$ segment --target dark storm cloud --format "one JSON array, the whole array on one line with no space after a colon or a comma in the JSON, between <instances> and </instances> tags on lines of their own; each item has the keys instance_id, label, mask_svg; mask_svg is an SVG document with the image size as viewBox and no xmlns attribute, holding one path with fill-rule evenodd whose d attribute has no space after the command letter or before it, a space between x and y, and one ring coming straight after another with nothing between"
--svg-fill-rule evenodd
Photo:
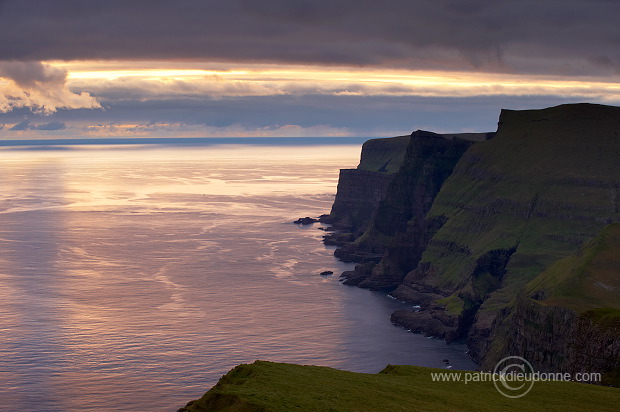
<instances>
[{"instance_id":1,"label":"dark storm cloud","mask_svg":"<svg viewBox=\"0 0 620 412\"><path fill-rule=\"evenodd\" d=\"M8 78L12 80L19 86L26 88L32 88L37 87L42 84L47 84L64 85L67 73L63 70L46 66L37 62L18 62L12 61L10 62L0 62L0 77Z\"/></svg>"},{"instance_id":2,"label":"dark storm cloud","mask_svg":"<svg viewBox=\"0 0 620 412\"><path fill-rule=\"evenodd\" d=\"M274 62L365 65L418 68L503 71L562 74L602 74L617 73L620 66L620 32L617 27L620 5L617 0L527 0L513 1L491 0L391 0L380 2L373 0L242 0L232 1L166 0L110 0L99 2L79 0L7 0L0 3L0 58L7 60L94 59L161 59L190 58L255 62Z\"/></svg>"}]
</instances>

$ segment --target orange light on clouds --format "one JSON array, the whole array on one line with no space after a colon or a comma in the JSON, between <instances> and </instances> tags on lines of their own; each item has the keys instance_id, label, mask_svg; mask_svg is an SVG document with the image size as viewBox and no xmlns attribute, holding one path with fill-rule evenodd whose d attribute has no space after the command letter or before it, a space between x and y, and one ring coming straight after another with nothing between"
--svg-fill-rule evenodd
<instances>
[{"instance_id":1,"label":"orange light on clouds","mask_svg":"<svg viewBox=\"0 0 620 412\"><path fill-rule=\"evenodd\" d=\"M221 63L189 62L82 62L47 62L53 66L61 67L68 71L68 82L84 89L102 90L110 86L109 82L123 80L122 85L114 84L131 89L144 88L148 95L153 96L153 90L146 90L148 84L158 83L157 92L163 95L188 94L188 86L195 86L189 93L227 96L293 94L321 94L370 96L375 95L457 97L500 95L541 95L590 97L605 100L620 100L620 83L591 78L542 76L467 72L416 71L370 68L305 66L257 64L236 65Z\"/></svg>"},{"instance_id":2,"label":"orange light on clouds","mask_svg":"<svg viewBox=\"0 0 620 412\"><path fill-rule=\"evenodd\" d=\"M176 69L146 69L142 70L112 70L90 71L84 71L68 72L68 79L105 79L112 80L124 77L161 78L200 78L206 76L221 75L242 75L248 73L244 71L223 72L208 70Z\"/></svg>"}]
</instances>

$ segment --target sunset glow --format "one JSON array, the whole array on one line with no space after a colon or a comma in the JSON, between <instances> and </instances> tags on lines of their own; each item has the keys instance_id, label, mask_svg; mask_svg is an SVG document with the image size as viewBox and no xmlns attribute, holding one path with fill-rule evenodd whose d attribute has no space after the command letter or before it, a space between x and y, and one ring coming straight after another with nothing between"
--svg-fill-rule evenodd
<instances>
[{"instance_id":1,"label":"sunset glow","mask_svg":"<svg viewBox=\"0 0 620 412\"><path fill-rule=\"evenodd\" d=\"M182 68L183 64L178 62L174 68L164 62L115 62L111 68L109 63L90 62L68 63L49 62L50 66L66 69L69 85L78 85L82 88L106 88L105 82L125 80L123 87L140 89L140 84L132 84L132 80L158 83L160 94L192 94L186 89L179 91L180 82L196 86L196 93L202 93L211 85L213 94L223 96L319 93L343 95L444 96L531 95L584 96L611 100L620 98L620 83L588 78L559 79L555 76L544 76L464 72L430 71L411 71L345 67L323 68L312 66L252 65L239 67L232 65L230 70L197 69L198 63L192 62L188 63L189 68ZM247 87L243 89L220 89L225 84ZM223 63L201 63L205 66L223 66ZM157 64L162 68L153 68Z\"/></svg>"},{"instance_id":2,"label":"sunset glow","mask_svg":"<svg viewBox=\"0 0 620 412\"><path fill-rule=\"evenodd\" d=\"M3 11L4 42L0 46L0 139L100 136L198 136L280 136L288 132L298 136L353 136L374 137L406 134L418 129L446 132L493 131L497 126L497 116L502 109L533 109L578 102L620 105L620 57L617 46L617 6L612 2L598 2L595 7L583 0L560 5L523 0L516 9L511 3L472 2L472 8L453 1L426 2L393 0L391 7L382 8L366 0L353 4L343 0L322 3L275 1L202 2L183 0L183 8L159 1L108 2L78 9L71 3L9 0Z\"/></svg>"}]
</instances>

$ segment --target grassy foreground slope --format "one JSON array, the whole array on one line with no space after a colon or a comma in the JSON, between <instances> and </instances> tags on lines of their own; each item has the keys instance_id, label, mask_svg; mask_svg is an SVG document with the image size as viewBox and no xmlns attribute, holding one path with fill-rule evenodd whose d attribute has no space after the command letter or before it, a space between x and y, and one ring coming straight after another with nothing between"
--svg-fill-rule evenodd
<instances>
[{"instance_id":1,"label":"grassy foreground slope","mask_svg":"<svg viewBox=\"0 0 620 412\"><path fill-rule=\"evenodd\" d=\"M220 379L219 383L198 400L192 402L179 411L398 411L575 411L579 410L616 411L620 400L620 389L567 382L536 382L530 392L521 398L512 399L502 396L495 388L492 382L440 382L432 380L431 373L448 372L444 369L435 369L413 366L389 366L378 374L361 374L322 367L287 364L258 361L249 365L239 365ZM463 376L472 372L448 371Z\"/></svg>"}]
</instances>

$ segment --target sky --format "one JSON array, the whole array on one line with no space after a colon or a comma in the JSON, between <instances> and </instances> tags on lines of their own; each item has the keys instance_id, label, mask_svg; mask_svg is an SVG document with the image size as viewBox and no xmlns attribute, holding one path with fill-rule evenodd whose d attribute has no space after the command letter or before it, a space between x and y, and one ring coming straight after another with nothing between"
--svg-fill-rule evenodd
<instances>
[{"instance_id":1,"label":"sky","mask_svg":"<svg viewBox=\"0 0 620 412\"><path fill-rule=\"evenodd\" d=\"M565 103L588 102L620 106L620 3L616 0L326 0L105 0L0 0L0 139L95 137L355 136L384 137L408 134L418 129L440 132L478 132L495 131L500 109L536 109Z\"/></svg>"}]
</instances>

